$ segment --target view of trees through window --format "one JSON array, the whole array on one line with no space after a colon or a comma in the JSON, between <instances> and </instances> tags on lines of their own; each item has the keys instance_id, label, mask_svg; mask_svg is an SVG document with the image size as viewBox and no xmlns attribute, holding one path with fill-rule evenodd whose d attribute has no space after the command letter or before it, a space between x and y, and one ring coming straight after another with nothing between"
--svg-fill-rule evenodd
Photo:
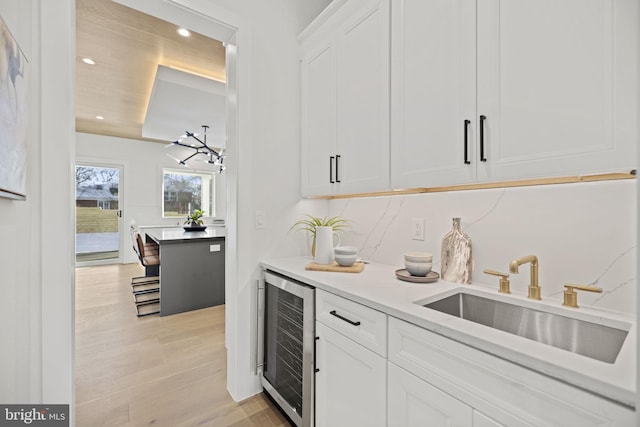
<instances>
[{"instance_id":1,"label":"view of trees through window","mask_svg":"<svg viewBox=\"0 0 640 427\"><path fill-rule=\"evenodd\" d=\"M76 186L81 187L89 185L108 185L117 188L119 177L119 170L115 168L104 167L82 166L78 165L75 169L76 179Z\"/></svg>"},{"instance_id":2,"label":"view of trees through window","mask_svg":"<svg viewBox=\"0 0 640 427\"><path fill-rule=\"evenodd\" d=\"M211 174L192 172L188 172L169 170L163 170L163 217L185 217L190 213L197 209L203 210L206 216L214 216L213 208L213 177Z\"/></svg>"}]
</instances>

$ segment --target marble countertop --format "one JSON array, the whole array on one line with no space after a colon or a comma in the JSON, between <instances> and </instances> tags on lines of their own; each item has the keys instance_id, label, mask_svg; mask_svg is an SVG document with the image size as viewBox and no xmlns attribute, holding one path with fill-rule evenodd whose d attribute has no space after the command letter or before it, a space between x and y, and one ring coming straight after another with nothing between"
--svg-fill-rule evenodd
<instances>
[{"instance_id":1,"label":"marble countertop","mask_svg":"<svg viewBox=\"0 0 640 427\"><path fill-rule=\"evenodd\" d=\"M637 326L634 318L628 315L582 306L578 310L564 307L561 300L545 296L542 288L542 301L527 300L526 295L511 294L507 295L497 293L498 286L476 283L465 285L441 281L425 284L404 282L396 278L395 271L401 267L374 263L366 265L363 273L342 273L305 270L305 266L313 260L309 257L264 260L261 264L263 267L383 312L515 363L631 407L635 407L636 357ZM475 323L422 307L423 304L454 293L457 289L533 308L538 308L574 318L597 319L598 323L610 325L630 325L629 333L615 362L610 364Z\"/></svg>"},{"instance_id":2,"label":"marble countertop","mask_svg":"<svg viewBox=\"0 0 640 427\"><path fill-rule=\"evenodd\" d=\"M161 243L190 240L224 238L226 235L226 228L224 227L214 226L208 225L204 231L185 231L183 227L140 227L141 230L155 241Z\"/></svg>"}]
</instances>

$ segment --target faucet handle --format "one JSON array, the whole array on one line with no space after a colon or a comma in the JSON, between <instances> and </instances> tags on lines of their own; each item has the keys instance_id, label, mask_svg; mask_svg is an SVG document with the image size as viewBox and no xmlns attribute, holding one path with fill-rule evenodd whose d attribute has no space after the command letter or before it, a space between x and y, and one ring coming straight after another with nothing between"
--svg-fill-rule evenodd
<instances>
[{"instance_id":1,"label":"faucet handle","mask_svg":"<svg viewBox=\"0 0 640 427\"><path fill-rule=\"evenodd\" d=\"M562 305L573 308L578 308L577 301L577 294L574 290L581 290L600 293L602 292L602 288L597 287L593 285L584 285L570 284L568 283L563 286L566 288L564 292L564 300Z\"/></svg>"},{"instance_id":2,"label":"faucet handle","mask_svg":"<svg viewBox=\"0 0 640 427\"><path fill-rule=\"evenodd\" d=\"M502 293L510 294L510 285L509 278L508 280L509 274L507 273L502 273L494 270L486 269L485 268L484 273L487 274L501 277L500 278L499 287L499 292Z\"/></svg>"}]
</instances>

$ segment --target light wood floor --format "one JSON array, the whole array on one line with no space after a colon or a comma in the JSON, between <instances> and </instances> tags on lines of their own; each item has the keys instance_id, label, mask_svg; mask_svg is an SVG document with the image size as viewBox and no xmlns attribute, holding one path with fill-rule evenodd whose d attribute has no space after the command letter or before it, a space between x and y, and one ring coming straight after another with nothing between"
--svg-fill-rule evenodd
<instances>
[{"instance_id":1,"label":"light wood floor","mask_svg":"<svg viewBox=\"0 0 640 427\"><path fill-rule=\"evenodd\" d=\"M130 286L130 277L143 275L142 267L135 264L80 268L76 270L76 349L75 372L76 398L76 423L77 427L122 426L134 427L151 425L159 427L196 426L266 427L271 426L290 426L287 421L267 398L261 394L239 403L234 402L226 390L226 351L224 345L224 305L165 317L153 316L141 318L136 317Z\"/></svg>"}]
</instances>

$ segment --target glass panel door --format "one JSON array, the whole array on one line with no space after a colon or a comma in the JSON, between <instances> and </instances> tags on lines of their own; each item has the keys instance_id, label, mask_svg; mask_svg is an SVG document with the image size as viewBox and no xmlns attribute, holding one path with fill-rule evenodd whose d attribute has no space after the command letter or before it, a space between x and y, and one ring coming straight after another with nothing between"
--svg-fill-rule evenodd
<instances>
[{"instance_id":1,"label":"glass panel door","mask_svg":"<svg viewBox=\"0 0 640 427\"><path fill-rule=\"evenodd\" d=\"M76 265L83 265L115 263L120 262L120 255L121 239L120 234L122 216L120 198L120 188L121 168L116 166L77 164L75 169L76 181Z\"/></svg>"}]
</instances>

